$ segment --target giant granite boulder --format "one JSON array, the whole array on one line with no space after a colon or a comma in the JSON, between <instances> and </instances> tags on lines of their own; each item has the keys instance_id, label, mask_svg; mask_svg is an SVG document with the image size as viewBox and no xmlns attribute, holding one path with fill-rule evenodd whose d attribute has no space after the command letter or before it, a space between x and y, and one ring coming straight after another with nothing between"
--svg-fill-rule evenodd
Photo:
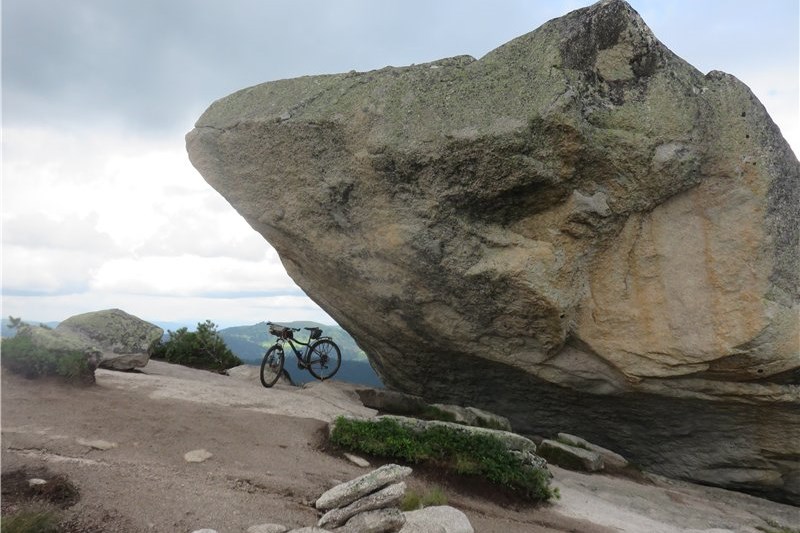
<instances>
[{"instance_id":1,"label":"giant granite boulder","mask_svg":"<svg viewBox=\"0 0 800 533\"><path fill-rule=\"evenodd\" d=\"M703 74L668 50L624 0L605 0L552 21L478 59L462 56L415 66L281 80L245 89L213 103L186 138L189 157L198 170L278 252L291 278L359 342L388 386L432 400L477 405L508 416L516 430L549 435L562 431L578 433L659 472L800 502L800 354L798 324L800 185L798 161L759 101L743 83L722 71Z\"/></svg>"},{"instance_id":2,"label":"giant granite boulder","mask_svg":"<svg viewBox=\"0 0 800 533\"><path fill-rule=\"evenodd\" d=\"M149 349L153 342L162 338L164 332L161 328L118 309L110 309L72 316L62 322L54 329L30 326L20 330L19 334L31 337L35 344L54 351L78 351L86 353L92 360L93 365L116 370L128 370L145 366L149 360Z\"/></svg>"}]
</instances>

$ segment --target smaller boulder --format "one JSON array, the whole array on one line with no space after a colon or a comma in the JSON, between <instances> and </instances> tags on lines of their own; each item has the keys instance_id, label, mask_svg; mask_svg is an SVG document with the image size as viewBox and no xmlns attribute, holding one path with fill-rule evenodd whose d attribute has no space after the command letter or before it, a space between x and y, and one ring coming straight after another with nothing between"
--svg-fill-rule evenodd
<instances>
[{"instance_id":1,"label":"smaller boulder","mask_svg":"<svg viewBox=\"0 0 800 533\"><path fill-rule=\"evenodd\" d=\"M557 441L545 439L538 446L538 455L546 459L549 463L557 465L567 469L591 472L602 470L604 465L602 456L596 452L570 445Z\"/></svg>"},{"instance_id":2,"label":"smaller boulder","mask_svg":"<svg viewBox=\"0 0 800 533\"><path fill-rule=\"evenodd\" d=\"M474 533L474 530L466 515L457 509L449 506L432 506L422 509L403 513L406 519L405 524L399 533Z\"/></svg>"},{"instance_id":3,"label":"smaller boulder","mask_svg":"<svg viewBox=\"0 0 800 533\"><path fill-rule=\"evenodd\" d=\"M144 366L149 362L149 347L163 336L163 330L156 326L118 309L112 309L72 316L59 324L55 329L39 326L24 326L19 329L18 335L29 337L34 345L54 353L79 352L85 354L93 371L97 366L117 370L129 370Z\"/></svg>"},{"instance_id":4,"label":"smaller boulder","mask_svg":"<svg viewBox=\"0 0 800 533\"><path fill-rule=\"evenodd\" d=\"M152 344L163 337L163 329L118 309L111 309L72 316L59 324L54 331L58 333L65 333L83 341L87 347L94 347L100 354L99 367L117 370L127 370L145 366L149 360L149 350Z\"/></svg>"}]
</instances>

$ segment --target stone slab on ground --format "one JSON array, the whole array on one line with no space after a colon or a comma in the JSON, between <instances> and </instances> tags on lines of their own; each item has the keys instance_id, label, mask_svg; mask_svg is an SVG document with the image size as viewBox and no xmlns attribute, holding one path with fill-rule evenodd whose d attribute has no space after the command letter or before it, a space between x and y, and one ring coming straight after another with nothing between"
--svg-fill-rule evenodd
<instances>
[{"instance_id":1,"label":"stone slab on ground","mask_svg":"<svg viewBox=\"0 0 800 533\"><path fill-rule=\"evenodd\" d=\"M347 506L334 508L323 515L318 521L317 526L327 528L335 528L342 525L355 515L365 512L397 506L405 495L406 485L403 481L391 485L356 500Z\"/></svg>"},{"instance_id":2,"label":"stone slab on ground","mask_svg":"<svg viewBox=\"0 0 800 533\"><path fill-rule=\"evenodd\" d=\"M405 516L399 509L393 508L388 508L362 513L351 518L344 526L337 528L336 533L393 533L399 531L403 526L405 522Z\"/></svg>"},{"instance_id":3,"label":"stone slab on ground","mask_svg":"<svg viewBox=\"0 0 800 533\"><path fill-rule=\"evenodd\" d=\"M573 446L554 440L545 439L539 445L538 450L538 454L544 458L550 463L569 469L591 472L602 470L604 465L602 456L598 453L593 451Z\"/></svg>"},{"instance_id":4,"label":"stone slab on ground","mask_svg":"<svg viewBox=\"0 0 800 533\"><path fill-rule=\"evenodd\" d=\"M320 496L315 503L315 507L320 510L326 511L346 505L383 487L400 481L411 473L411 468L393 464L388 464L357 478L332 488Z\"/></svg>"},{"instance_id":5,"label":"stone slab on ground","mask_svg":"<svg viewBox=\"0 0 800 533\"><path fill-rule=\"evenodd\" d=\"M566 433L558 433L557 440L573 446L580 447L593 451L601 455L603 459L605 467L624 468L629 464L628 460L621 455L611 450L602 447L577 436Z\"/></svg>"}]
</instances>

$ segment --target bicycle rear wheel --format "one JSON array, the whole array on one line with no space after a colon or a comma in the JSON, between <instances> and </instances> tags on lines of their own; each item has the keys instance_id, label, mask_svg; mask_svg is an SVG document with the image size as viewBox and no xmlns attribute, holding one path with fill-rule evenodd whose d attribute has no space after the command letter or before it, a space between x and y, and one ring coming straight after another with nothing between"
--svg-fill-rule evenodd
<instances>
[{"instance_id":1,"label":"bicycle rear wheel","mask_svg":"<svg viewBox=\"0 0 800 533\"><path fill-rule=\"evenodd\" d=\"M322 339L311 345L307 362L307 367L310 373L316 378L320 380L328 379L334 376L339 369L341 362L341 355L339 347L332 340Z\"/></svg>"},{"instance_id":2,"label":"bicycle rear wheel","mask_svg":"<svg viewBox=\"0 0 800 533\"><path fill-rule=\"evenodd\" d=\"M276 344L267 351L261 363L260 375L260 379L263 386L268 388L273 386L279 378L283 370L285 356L282 347Z\"/></svg>"}]
</instances>

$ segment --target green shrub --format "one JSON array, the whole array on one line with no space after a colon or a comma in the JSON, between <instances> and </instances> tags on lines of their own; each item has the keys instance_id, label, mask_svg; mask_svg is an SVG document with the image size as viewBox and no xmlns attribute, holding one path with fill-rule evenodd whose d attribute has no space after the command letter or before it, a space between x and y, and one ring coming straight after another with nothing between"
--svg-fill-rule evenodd
<instances>
[{"instance_id":1,"label":"green shrub","mask_svg":"<svg viewBox=\"0 0 800 533\"><path fill-rule=\"evenodd\" d=\"M89 365L86 355L78 351L54 351L35 346L29 337L22 335L18 335L14 337L3 339L0 348L2 355L1 361L4 368L32 379L47 376L58 376L70 382L93 382L94 371Z\"/></svg>"},{"instance_id":2,"label":"green shrub","mask_svg":"<svg viewBox=\"0 0 800 533\"><path fill-rule=\"evenodd\" d=\"M478 476L505 487L532 501L546 501L556 495L549 485L550 479L547 472L524 463L521 458L510 452L501 441L490 435L480 435L441 426L429 428L420 432L415 432L390 419L382 419L375 421L352 420L340 417L336 421L331 437L332 443L343 448L385 458L398 459L411 463L429 463L462 475Z\"/></svg>"},{"instance_id":3,"label":"green shrub","mask_svg":"<svg viewBox=\"0 0 800 533\"><path fill-rule=\"evenodd\" d=\"M241 365L242 361L237 356L233 354L217 331L214 322L207 320L202 323L198 323L196 332L190 332L185 327L177 330L168 332L169 338L166 342L157 341L151 349L151 357L164 360L168 362L196 368L219 371Z\"/></svg>"},{"instance_id":4,"label":"green shrub","mask_svg":"<svg viewBox=\"0 0 800 533\"><path fill-rule=\"evenodd\" d=\"M60 516L57 510L49 506L42 504L30 504L9 515L3 516L0 528L0 532L5 533L57 533L59 530L58 525L60 521Z\"/></svg>"}]
</instances>

